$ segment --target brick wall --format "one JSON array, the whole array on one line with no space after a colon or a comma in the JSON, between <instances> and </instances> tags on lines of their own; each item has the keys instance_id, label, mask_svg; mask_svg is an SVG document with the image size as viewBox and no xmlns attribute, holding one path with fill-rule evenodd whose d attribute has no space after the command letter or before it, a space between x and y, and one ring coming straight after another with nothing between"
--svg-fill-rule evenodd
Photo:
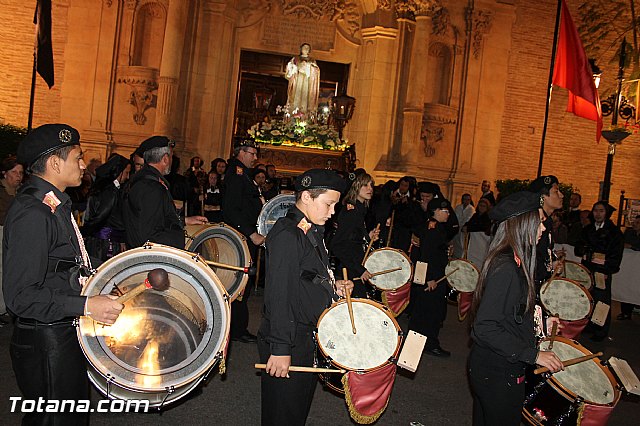
<instances>
[{"instance_id":1,"label":"brick wall","mask_svg":"<svg viewBox=\"0 0 640 426\"><path fill-rule=\"evenodd\" d=\"M543 125L547 83L551 56L556 5L556 0L517 0L516 22L514 26L506 94L506 104L499 155L500 163L496 175L497 179L513 178L530 179L536 176ZM548 122L542 174L555 174L563 182L573 184L583 196L582 208L589 208L598 198L600 183L604 176L608 144L603 138L598 145L595 141L595 122L580 118L566 112L567 92L563 89L558 88L553 91ZM640 175L637 168L640 163L640 135L632 135L618 148L614 161L610 202L617 207L620 190L626 190L627 197L640 198ZM607 56L597 58L597 63L604 70L600 87L601 93L608 93L614 86L617 73L617 62L609 64L613 51ZM577 9L582 0L569 0L568 4L575 23L579 26L579 15ZM609 126L611 117L604 117L605 130Z\"/></svg>"},{"instance_id":2,"label":"brick wall","mask_svg":"<svg viewBox=\"0 0 640 426\"><path fill-rule=\"evenodd\" d=\"M28 121L29 101L33 63L35 28L33 21L36 1L0 0L0 22L6 23L0 26L0 63L3 67L2 78L0 78L0 122L26 127ZM61 104L60 93L64 71L64 51L67 35L67 19L68 1L54 1L52 8L52 37L55 71L55 84L50 91L43 79L37 76L33 120L34 126L57 120L60 115Z\"/></svg>"}]
</instances>

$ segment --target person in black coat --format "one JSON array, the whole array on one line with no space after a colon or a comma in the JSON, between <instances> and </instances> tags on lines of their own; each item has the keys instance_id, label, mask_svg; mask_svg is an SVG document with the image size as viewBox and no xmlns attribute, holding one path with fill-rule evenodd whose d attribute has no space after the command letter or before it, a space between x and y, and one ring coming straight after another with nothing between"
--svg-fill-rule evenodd
<instances>
[{"instance_id":1,"label":"person in black coat","mask_svg":"<svg viewBox=\"0 0 640 426\"><path fill-rule=\"evenodd\" d=\"M365 284L371 277L371 273L362 265L369 242L378 238L379 230L366 230L365 218L368 206L373 194L373 179L368 173L362 173L356 176L342 202L343 206L334 223L334 233L330 241L329 250L337 260L336 267L337 274L342 276L342 267L347 268L348 277L352 279L358 277L362 279L355 284L353 297L363 298L367 297Z\"/></svg>"},{"instance_id":2,"label":"person in black coat","mask_svg":"<svg viewBox=\"0 0 640 426\"><path fill-rule=\"evenodd\" d=\"M582 262L594 275L596 284L590 289L595 304L599 301L611 306L611 291L612 275L619 271L624 249L624 238L622 233L610 218L615 209L605 201L598 201L593 205L592 212L594 223L587 225L583 230L582 239L575 248L575 254L582 257ZM603 341L608 335L611 318L610 309L605 324L601 327L591 323L590 327L594 330L593 341ZM604 275L604 285L599 285L595 273Z\"/></svg>"},{"instance_id":3,"label":"person in black coat","mask_svg":"<svg viewBox=\"0 0 640 426\"><path fill-rule=\"evenodd\" d=\"M535 313L536 287L534 281L536 261L536 244L545 228L542 222L544 217L539 208L539 196L531 192L522 191L504 198L491 212L491 218L499 223L495 236L489 248L474 295L470 315L472 326L471 334L472 342L468 365L468 371L473 397L473 426L519 426L525 394L525 370L527 366L537 364L547 367L553 372L563 369L563 364L552 351L539 351L536 344ZM558 319L552 317L547 322L547 328ZM541 313L537 319L538 324L542 324Z\"/></svg>"},{"instance_id":4,"label":"person in black coat","mask_svg":"<svg viewBox=\"0 0 640 426\"><path fill-rule=\"evenodd\" d=\"M492 229L492 222L490 218L489 213L491 209L491 205L490 201L482 197L477 203L476 212L472 216L465 226L467 232L482 232L487 235L491 235Z\"/></svg>"},{"instance_id":5,"label":"person in black coat","mask_svg":"<svg viewBox=\"0 0 640 426\"><path fill-rule=\"evenodd\" d=\"M268 234L266 245L266 280L264 300L263 318L258 334L258 349L261 362L266 363L266 370L261 375L261 409L263 426L301 426L305 424L318 380L314 374L288 371L291 365L311 367L315 365L315 353L314 332L322 312L354 286L351 281L335 280L330 269L329 258L323 239L325 221L331 216L344 188L344 180L332 171L324 169L313 169L302 174L296 181L296 204L290 208L286 216L279 219Z\"/></svg>"},{"instance_id":6,"label":"person in black coat","mask_svg":"<svg viewBox=\"0 0 640 426\"><path fill-rule=\"evenodd\" d=\"M222 209L224 222L236 229L246 237L252 261L256 263L258 246L264 243L265 237L257 232L257 220L263 205L258 186L251 177L250 170L258 157L258 146L252 139L237 140L234 150L234 158L230 159L226 170L225 185L222 200ZM247 303L253 283L251 279L245 288L244 294L233 302L231 313L231 339L245 343L252 343L256 341L256 336L250 333L247 329L249 318Z\"/></svg>"},{"instance_id":7,"label":"person in black coat","mask_svg":"<svg viewBox=\"0 0 640 426\"><path fill-rule=\"evenodd\" d=\"M107 162L96 169L96 180L93 185L88 201L84 217L84 223L81 230L85 240L85 244L89 255L103 262L113 256L126 250L126 242L124 225L122 215L122 202L121 187L128 179L132 165L128 159L118 154L114 154Z\"/></svg>"},{"instance_id":8,"label":"person in black coat","mask_svg":"<svg viewBox=\"0 0 640 426\"><path fill-rule=\"evenodd\" d=\"M139 172L135 173L128 188L128 192L124 194L123 209L123 217L126 231L127 243L130 248L140 247L148 241L168 245L176 248L183 249L185 244L185 239L182 221L178 215L170 192L169 185L165 177L171 171L173 149L176 143L164 136L153 136L142 143L138 150L144 155L145 165ZM184 219L186 225L208 223L205 216L191 216Z\"/></svg>"},{"instance_id":9,"label":"person in black coat","mask_svg":"<svg viewBox=\"0 0 640 426\"><path fill-rule=\"evenodd\" d=\"M438 336L442 322L446 315L447 280L436 282L445 276L445 269L448 262L448 239L445 224L450 213L450 202L443 198L435 198L429 202L421 220L417 220L414 225L413 232L420 240L419 260L428 264L425 286L413 284L411 292L411 317L408 328L428 337L425 350L428 354L440 357L448 357L451 353L441 348Z\"/></svg>"}]
</instances>

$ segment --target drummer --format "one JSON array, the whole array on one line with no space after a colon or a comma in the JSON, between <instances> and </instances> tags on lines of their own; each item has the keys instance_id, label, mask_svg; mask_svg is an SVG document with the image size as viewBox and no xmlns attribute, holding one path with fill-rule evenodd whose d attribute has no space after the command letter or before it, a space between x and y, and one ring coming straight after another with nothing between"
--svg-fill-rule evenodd
<instances>
[{"instance_id":1,"label":"drummer","mask_svg":"<svg viewBox=\"0 0 640 426\"><path fill-rule=\"evenodd\" d=\"M337 298L354 287L351 281L335 281L329 266L329 257L323 241L324 230L323 225L332 214L345 185L344 180L334 172L326 169L312 169L300 175L295 182L296 204L290 208L286 216L278 220L269 233L266 240L266 279L263 318L258 334L258 348L261 362L268 364L261 378L262 425L304 425L309 412L317 380L314 374L289 372L289 366L314 366L314 348L313 332L322 313Z\"/></svg>"},{"instance_id":2,"label":"drummer","mask_svg":"<svg viewBox=\"0 0 640 426\"><path fill-rule=\"evenodd\" d=\"M441 325L446 315L446 305L447 283L446 279L438 282L445 274L445 269L448 262L448 254L449 246L446 225L451 209L449 201L443 198L433 198L426 205L423 201L421 205L424 215L420 221L417 217L413 231L420 240L419 260L428 264L426 277L427 283L423 286L413 285L411 293L411 319L409 323L409 329L425 335L427 339L425 350L427 354L439 357L448 357L452 354L440 346L439 335Z\"/></svg>"},{"instance_id":3,"label":"drummer","mask_svg":"<svg viewBox=\"0 0 640 426\"><path fill-rule=\"evenodd\" d=\"M124 306L105 295L86 297L80 296L81 285L91 267L80 232L71 214L71 200L65 192L65 188L79 186L85 168L78 130L64 124L47 124L34 129L18 146L18 162L24 165L31 178L19 191L8 212L4 228L3 251L3 276L4 294L8 310L16 317L10 348L13 368L19 388L26 400L89 400L89 390L85 359L78 342L73 321L76 316L87 315L97 321L108 324L113 324ZM57 413L32 409L23 419L23 424L62 424L66 425L87 424L87 413Z\"/></svg>"},{"instance_id":4,"label":"drummer","mask_svg":"<svg viewBox=\"0 0 640 426\"><path fill-rule=\"evenodd\" d=\"M541 211L538 194L526 191L509 195L490 211L491 218L499 224L485 260L475 292L471 310L472 326L471 336L473 341L469 358L468 369L473 396L473 425L519 425L525 394L525 369L527 365L540 364L553 372L563 369L563 364L553 352L537 350L534 315L538 324L542 324L540 310L535 308L535 290L534 277L536 262L536 244L545 228L543 224L545 217ZM547 328L557 319L553 317L547 320Z\"/></svg>"},{"instance_id":5,"label":"drummer","mask_svg":"<svg viewBox=\"0 0 640 426\"><path fill-rule=\"evenodd\" d=\"M334 224L335 229L329 245L329 250L338 260L336 270L341 272L343 267L347 268L348 276L352 278L358 277L362 279L354 287L353 297L366 298L366 288L363 282L371 279L371 273L362 265L369 242L377 240L379 236L379 228L367 232L365 218L370 201L373 196L373 189L374 183L372 177L366 173L355 175L350 187L342 202L343 207L338 214Z\"/></svg>"}]
</instances>

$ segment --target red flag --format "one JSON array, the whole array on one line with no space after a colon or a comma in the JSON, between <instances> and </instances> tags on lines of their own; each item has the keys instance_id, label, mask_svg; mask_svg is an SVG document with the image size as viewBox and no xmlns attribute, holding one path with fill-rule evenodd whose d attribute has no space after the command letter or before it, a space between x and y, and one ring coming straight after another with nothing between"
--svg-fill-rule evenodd
<instances>
[{"instance_id":1,"label":"red flag","mask_svg":"<svg viewBox=\"0 0 640 426\"><path fill-rule=\"evenodd\" d=\"M34 20L34 24L36 24L37 37L36 38L36 70L46 82L50 89L54 84L54 75L53 56L51 34L51 0L38 0Z\"/></svg>"},{"instance_id":2,"label":"red flag","mask_svg":"<svg viewBox=\"0 0 640 426\"><path fill-rule=\"evenodd\" d=\"M562 0L561 16L558 43L552 85L565 88L569 91L567 111L581 117L596 121L597 125L596 141L600 140L603 123L599 95L593 79L593 74L578 32L570 15L569 10L564 0Z\"/></svg>"}]
</instances>

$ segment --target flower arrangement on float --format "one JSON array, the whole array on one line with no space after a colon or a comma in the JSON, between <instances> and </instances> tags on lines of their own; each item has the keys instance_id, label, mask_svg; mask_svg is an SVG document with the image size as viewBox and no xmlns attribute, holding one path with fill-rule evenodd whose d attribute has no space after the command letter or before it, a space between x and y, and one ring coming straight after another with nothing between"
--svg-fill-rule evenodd
<instances>
[{"instance_id":1,"label":"flower arrangement on float","mask_svg":"<svg viewBox=\"0 0 640 426\"><path fill-rule=\"evenodd\" d=\"M248 130L248 134L257 142L277 146L289 146L318 149L337 151L343 151L349 146L340 140L338 133L333 127L327 124L326 112L317 117L303 114L296 109L290 112L287 107L278 106L276 110L277 118L271 119L267 118L263 121L255 124Z\"/></svg>"}]
</instances>

